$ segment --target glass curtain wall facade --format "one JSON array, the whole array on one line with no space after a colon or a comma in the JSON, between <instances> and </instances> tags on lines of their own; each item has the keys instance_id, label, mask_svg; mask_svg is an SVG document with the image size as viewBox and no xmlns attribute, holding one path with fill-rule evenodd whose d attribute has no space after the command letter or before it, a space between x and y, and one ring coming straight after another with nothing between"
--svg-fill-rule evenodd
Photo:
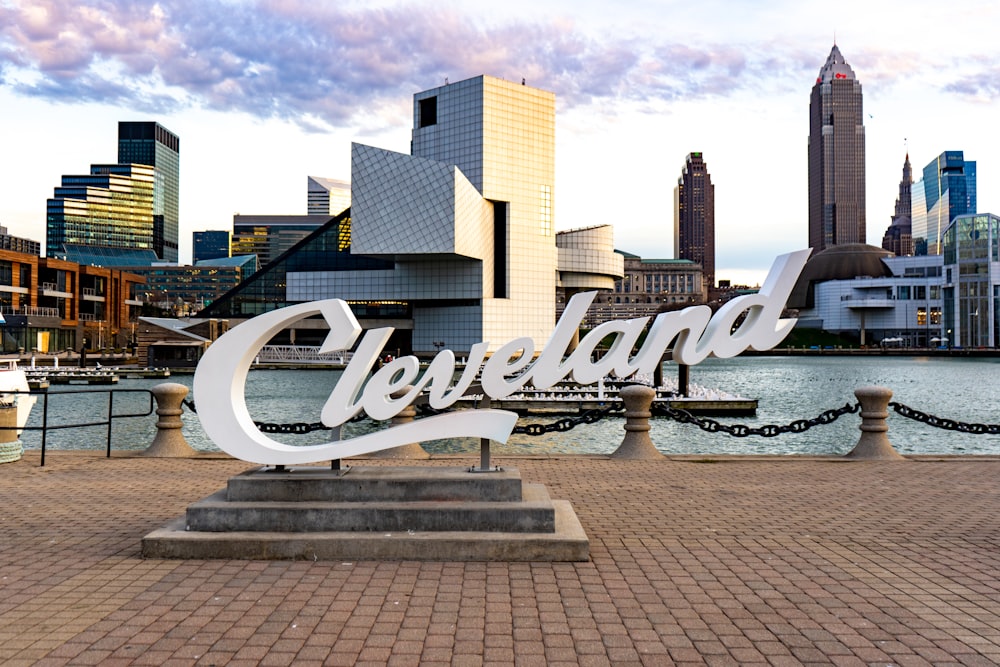
<instances>
[{"instance_id":1,"label":"glass curtain wall facade","mask_svg":"<svg viewBox=\"0 0 1000 667\"><path fill-rule=\"evenodd\" d=\"M826 62L821 69L811 93L810 108L810 131L808 140L809 246L819 251L834 245L858 243L866 243L865 130L863 122L863 105L862 86L840 52L835 44Z\"/></svg>"},{"instance_id":2,"label":"glass curtain wall facade","mask_svg":"<svg viewBox=\"0 0 1000 667\"><path fill-rule=\"evenodd\" d=\"M675 207L674 238L675 258L688 260L701 265L705 282L710 288L715 286L715 260L714 189L707 167L700 152L694 152L687 156L686 163L675 190Z\"/></svg>"},{"instance_id":3,"label":"glass curtain wall facade","mask_svg":"<svg viewBox=\"0 0 1000 667\"><path fill-rule=\"evenodd\" d=\"M116 165L92 165L90 175L63 175L61 187L55 188L54 197L47 201L46 226L46 253L49 258L61 255L64 244L74 244L139 249L152 249L154 244L154 227L153 212L154 168L136 164Z\"/></svg>"},{"instance_id":4,"label":"glass curtain wall facade","mask_svg":"<svg viewBox=\"0 0 1000 667\"><path fill-rule=\"evenodd\" d=\"M224 230L213 230L209 231L193 231L193 262L230 257L231 232Z\"/></svg>"},{"instance_id":5,"label":"glass curtain wall facade","mask_svg":"<svg viewBox=\"0 0 1000 667\"><path fill-rule=\"evenodd\" d=\"M263 268L322 226L332 220L330 215L287 216L245 215L236 214L233 219L233 231L231 239L231 255L256 255Z\"/></svg>"},{"instance_id":6,"label":"glass curtain wall facade","mask_svg":"<svg viewBox=\"0 0 1000 667\"><path fill-rule=\"evenodd\" d=\"M955 217L976 213L977 205L976 180L976 162L964 160L963 151L945 151L923 168L921 180L914 184L912 191L912 233L915 255L934 255L942 253L941 241L944 231Z\"/></svg>"},{"instance_id":7,"label":"glass curtain wall facade","mask_svg":"<svg viewBox=\"0 0 1000 667\"><path fill-rule=\"evenodd\" d=\"M243 319L294 304L287 297L287 273L294 272L380 270L394 270L394 263L388 260L352 255L350 244L351 225L350 210L346 210L330 220L248 279L216 300L201 312L200 317ZM388 303L352 303L351 307L359 317L376 316L381 312L386 317L407 316L409 305L402 302Z\"/></svg>"},{"instance_id":8,"label":"glass curtain wall facade","mask_svg":"<svg viewBox=\"0 0 1000 667\"><path fill-rule=\"evenodd\" d=\"M179 218L179 138L156 122L120 122L118 128L118 163L123 164L141 164L153 167L155 177L153 193L153 249L161 260L172 262L178 261Z\"/></svg>"},{"instance_id":9,"label":"glass curtain wall facade","mask_svg":"<svg viewBox=\"0 0 1000 667\"><path fill-rule=\"evenodd\" d=\"M951 344L970 348L1000 346L1000 217L992 214L959 215L943 233L944 277L943 329Z\"/></svg>"}]
</instances>

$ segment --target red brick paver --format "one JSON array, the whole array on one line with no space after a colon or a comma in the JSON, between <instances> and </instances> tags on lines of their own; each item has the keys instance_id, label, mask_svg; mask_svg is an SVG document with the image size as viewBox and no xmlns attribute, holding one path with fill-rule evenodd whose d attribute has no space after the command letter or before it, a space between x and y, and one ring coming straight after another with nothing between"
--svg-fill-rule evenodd
<instances>
[{"instance_id":1,"label":"red brick paver","mask_svg":"<svg viewBox=\"0 0 1000 667\"><path fill-rule=\"evenodd\" d=\"M249 464L225 459L100 458L92 453L49 452L44 469L33 452L20 462L0 466L0 663L7 665L191 665L525 665L814 664L984 665L1000 663L1000 460L953 458L899 462L847 462L812 459L721 458L708 460L612 461L601 457L507 458L497 462L518 467L525 481L545 483L554 498L570 499L592 542L590 563L295 562L141 560L140 537L183 513L187 504L214 491ZM415 465L476 465L477 460L442 457Z\"/></svg>"}]
</instances>

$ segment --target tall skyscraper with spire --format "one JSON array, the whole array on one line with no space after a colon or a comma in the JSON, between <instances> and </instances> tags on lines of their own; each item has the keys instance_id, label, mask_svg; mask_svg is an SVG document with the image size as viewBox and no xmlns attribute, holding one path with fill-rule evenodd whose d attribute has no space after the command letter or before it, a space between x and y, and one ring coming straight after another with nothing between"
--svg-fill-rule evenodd
<instances>
[{"instance_id":1,"label":"tall skyscraper with spire","mask_svg":"<svg viewBox=\"0 0 1000 667\"><path fill-rule=\"evenodd\" d=\"M895 211L891 218L891 223L883 238L882 247L898 256L908 256L914 254L914 247L912 237L912 188L913 182L911 165L907 151L902 172L902 178L899 184L899 194L895 204Z\"/></svg>"},{"instance_id":2,"label":"tall skyscraper with spire","mask_svg":"<svg viewBox=\"0 0 1000 667\"><path fill-rule=\"evenodd\" d=\"M675 189L675 209L674 242L675 258L689 260L701 264L705 283L710 287L715 287L714 188L701 152L693 152L687 155L685 166Z\"/></svg>"},{"instance_id":3,"label":"tall skyscraper with spire","mask_svg":"<svg viewBox=\"0 0 1000 667\"><path fill-rule=\"evenodd\" d=\"M838 47L834 45L812 88L810 104L810 131L808 143L809 183L809 246L820 251L834 245L866 242L865 137L863 119L862 88L852 68L847 64Z\"/></svg>"}]
</instances>

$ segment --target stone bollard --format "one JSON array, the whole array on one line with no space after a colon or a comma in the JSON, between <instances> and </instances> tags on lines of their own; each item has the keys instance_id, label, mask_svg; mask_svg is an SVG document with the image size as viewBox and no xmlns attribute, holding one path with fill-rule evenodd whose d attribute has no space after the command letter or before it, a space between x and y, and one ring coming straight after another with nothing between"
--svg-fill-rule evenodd
<instances>
[{"instance_id":1,"label":"stone bollard","mask_svg":"<svg viewBox=\"0 0 1000 667\"><path fill-rule=\"evenodd\" d=\"M420 443L412 443L370 453L369 458L386 459L427 459L431 456L423 449ZM417 410L410 404L391 419L391 425L395 425L413 422ZM412 385L409 385L392 393L392 398L399 399L412 389Z\"/></svg>"},{"instance_id":2,"label":"stone bollard","mask_svg":"<svg viewBox=\"0 0 1000 667\"><path fill-rule=\"evenodd\" d=\"M624 428L626 433L621 444L610 456L611 458L630 459L655 459L664 458L663 454L656 449L649 436L650 426L649 420L651 416L650 408L656 393L653 388L641 385L630 385L621 389L619 394L624 403L626 420Z\"/></svg>"},{"instance_id":3,"label":"stone bollard","mask_svg":"<svg viewBox=\"0 0 1000 667\"><path fill-rule=\"evenodd\" d=\"M189 391L188 387L177 383L163 383L153 387L151 391L157 403L156 414L160 417L156 425L158 429L152 444L140 455L154 457L188 457L193 456L197 453L186 441L181 430L182 424L180 417L182 413L182 401Z\"/></svg>"},{"instance_id":4,"label":"stone bollard","mask_svg":"<svg viewBox=\"0 0 1000 667\"><path fill-rule=\"evenodd\" d=\"M893 393L889 388L874 386L857 388L855 394L861 406L861 414L862 422L859 428L862 432L858 442L853 450L845 458L860 460L904 460L903 456L894 449L887 436L888 405Z\"/></svg>"},{"instance_id":5,"label":"stone bollard","mask_svg":"<svg viewBox=\"0 0 1000 667\"><path fill-rule=\"evenodd\" d=\"M23 453L23 448L17 434L17 406L13 405L0 405L0 464L14 462L20 459Z\"/></svg>"}]
</instances>

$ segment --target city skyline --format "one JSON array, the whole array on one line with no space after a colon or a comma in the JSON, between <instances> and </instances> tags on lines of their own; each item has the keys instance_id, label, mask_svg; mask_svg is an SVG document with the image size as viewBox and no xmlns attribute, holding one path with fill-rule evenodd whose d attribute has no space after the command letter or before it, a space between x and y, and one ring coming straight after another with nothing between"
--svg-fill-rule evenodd
<instances>
[{"instance_id":1,"label":"city skyline","mask_svg":"<svg viewBox=\"0 0 1000 667\"><path fill-rule=\"evenodd\" d=\"M93 162L114 162L113 143L118 120L158 121L186 140L180 188L181 259L190 259L191 231L227 228L234 214L305 214L301 183L308 174L348 179L351 141L408 151L410 96L417 91L484 73L553 91L557 100L555 219L557 230L613 222L617 248L651 257L673 256L671 235L659 221L680 161L693 150L710 154L716 195L717 279L758 281L777 253L806 247L808 96L817 72L836 42L864 85L867 153L867 243L878 246L893 213L901 162L906 152L918 166L947 150L961 150L978 164L979 212L1000 211L1000 141L990 130L1000 105L995 63L1000 61L989 27L1000 23L1000 9L983 2L950 9L935 3L838 3L837 12L792 2L672 4L627 1L612 12L598 2L548 3L544 10L520 0L489 8L458 2L445 5L348 3L335 8L294 3L205 2L194 5L169 1L149 5L0 1L0 104L7 114L0 138L16 159L0 167L0 222L16 235L44 239L44 204L60 174L80 172ZM776 206L762 188L768 173L782 174L783 195Z\"/></svg>"}]
</instances>

